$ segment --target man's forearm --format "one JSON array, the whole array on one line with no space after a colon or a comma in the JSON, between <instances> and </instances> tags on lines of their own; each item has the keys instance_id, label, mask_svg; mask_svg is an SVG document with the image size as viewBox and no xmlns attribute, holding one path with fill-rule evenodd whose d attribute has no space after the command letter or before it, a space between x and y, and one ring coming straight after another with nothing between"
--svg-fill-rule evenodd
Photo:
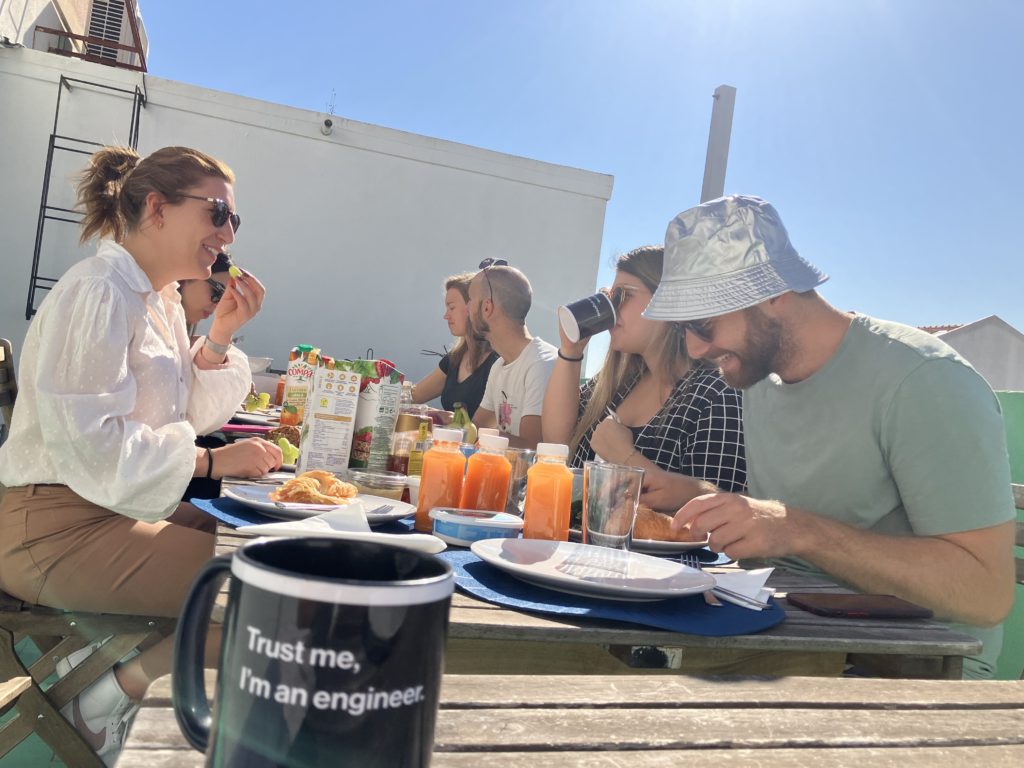
<instances>
[{"instance_id":1,"label":"man's forearm","mask_svg":"<svg viewBox=\"0 0 1024 768\"><path fill-rule=\"evenodd\" d=\"M798 518L792 521L802 529L796 554L832 576L864 592L893 594L932 609L939 618L981 626L997 625L1006 615L1013 603L1012 522L990 528L940 536L889 536L857 529L812 513L788 510Z\"/></svg>"}]
</instances>

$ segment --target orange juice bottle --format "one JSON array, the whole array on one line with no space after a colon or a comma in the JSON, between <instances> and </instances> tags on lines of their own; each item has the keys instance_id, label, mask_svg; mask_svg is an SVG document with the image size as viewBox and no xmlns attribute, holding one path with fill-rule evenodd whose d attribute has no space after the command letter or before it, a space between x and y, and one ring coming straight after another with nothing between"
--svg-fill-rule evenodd
<instances>
[{"instance_id":1,"label":"orange juice bottle","mask_svg":"<svg viewBox=\"0 0 1024 768\"><path fill-rule=\"evenodd\" d=\"M568 541L568 536L573 475L566 463L569 448L564 444L539 443L536 450L536 460L527 473L527 482L524 506L524 517L523 538L529 538Z\"/></svg>"},{"instance_id":2,"label":"orange juice bottle","mask_svg":"<svg viewBox=\"0 0 1024 768\"><path fill-rule=\"evenodd\" d=\"M505 455L509 438L483 433L479 438L480 449L469 458L459 506L464 509L495 511L504 511L510 481L511 465Z\"/></svg>"},{"instance_id":3,"label":"orange juice bottle","mask_svg":"<svg viewBox=\"0 0 1024 768\"><path fill-rule=\"evenodd\" d=\"M433 507L457 507L460 500L466 465L466 460L459 447L463 436L462 430L437 428L433 432L433 445L424 455L415 522L415 530L423 532L432 532L432 522L428 515Z\"/></svg>"}]
</instances>

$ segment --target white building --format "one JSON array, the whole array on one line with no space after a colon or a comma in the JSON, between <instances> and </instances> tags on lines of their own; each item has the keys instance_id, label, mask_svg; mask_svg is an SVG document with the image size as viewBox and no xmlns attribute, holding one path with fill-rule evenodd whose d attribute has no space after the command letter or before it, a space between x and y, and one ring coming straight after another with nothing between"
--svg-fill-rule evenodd
<instances>
[{"instance_id":1,"label":"white building","mask_svg":"<svg viewBox=\"0 0 1024 768\"><path fill-rule=\"evenodd\" d=\"M146 71L145 58L148 48L148 40L136 0L0 0L0 40L6 45L19 45L38 50ZM106 45L100 44L96 40L108 41Z\"/></svg>"},{"instance_id":2,"label":"white building","mask_svg":"<svg viewBox=\"0 0 1024 768\"><path fill-rule=\"evenodd\" d=\"M995 315L962 325L924 328L933 332L970 362L987 381L994 390L1024 391L1024 334Z\"/></svg>"},{"instance_id":3,"label":"white building","mask_svg":"<svg viewBox=\"0 0 1024 768\"><path fill-rule=\"evenodd\" d=\"M50 174L46 164L61 76L98 85L73 82L61 92L57 134L107 144L128 142L134 89L145 97L139 115L139 150L142 155L171 144L196 146L227 162L237 174L236 202L244 223L232 248L237 262L257 275L270 289L264 311L244 329L241 347L252 355L274 357L274 368L283 368L290 347L311 342L337 358L362 356L371 348L416 380L431 370L438 360L420 353L452 344L442 319L442 278L476 268L483 257L501 257L523 270L534 285L534 307L527 321L532 333L557 343L555 306L591 293L595 287L606 203L613 187L611 177L200 88L124 69L20 47L0 47L0 234L0 337L12 338L18 351L28 323L26 315L44 178L49 175L51 212L73 207L72 177L85 163L87 155L55 150ZM76 225L48 219L43 227L37 276L54 278L93 249L78 247ZM3 5L0 35L10 35L10 1ZM17 39L30 41L31 31L20 25ZM40 287L33 307L46 295Z\"/></svg>"}]
</instances>

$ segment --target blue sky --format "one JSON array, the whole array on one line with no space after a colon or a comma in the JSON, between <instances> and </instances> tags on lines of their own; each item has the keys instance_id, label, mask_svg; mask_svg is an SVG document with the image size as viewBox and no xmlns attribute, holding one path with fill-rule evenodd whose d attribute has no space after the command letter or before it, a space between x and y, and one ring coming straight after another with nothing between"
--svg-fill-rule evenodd
<instances>
[{"instance_id":1,"label":"blue sky","mask_svg":"<svg viewBox=\"0 0 1024 768\"><path fill-rule=\"evenodd\" d=\"M1024 303L1021 299L1024 156L1023 152L1024 1L1010 0L491 0L279 2L228 0L141 1L150 42L149 71L156 76L322 112L333 97L336 115L615 176L603 237L601 283L610 283L609 263L616 253L661 240L670 218L699 201L713 92L722 83L738 89L725 191L761 195L776 205L799 252L833 277L821 291L835 305L917 325L967 322L996 313L1024 332Z\"/></svg>"}]
</instances>

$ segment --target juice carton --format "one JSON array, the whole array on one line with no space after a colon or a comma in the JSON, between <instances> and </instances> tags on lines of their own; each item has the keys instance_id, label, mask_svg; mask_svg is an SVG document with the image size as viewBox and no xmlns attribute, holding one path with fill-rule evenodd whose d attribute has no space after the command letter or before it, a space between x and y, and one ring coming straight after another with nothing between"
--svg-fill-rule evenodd
<instances>
[{"instance_id":1,"label":"juice carton","mask_svg":"<svg viewBox=\"0 0 1024 768\"><path fill-rule=\"evenodd\" d=\"M394 364L386 360L347 360L347 365L360 374L361 378L359 397L350 463L352 467L387 470L393 433L398 415L401 390L404 375L395 369Z\"/></svg>"},{"instance_id":2,"label":"juice carton","mask_svg":"<svg viewBox=\"0 0 1024 768\"><path fill-rule=\"evenodd\" d=\"M280 419L281 425L300 425L303 421L305 409L313 377L320 360L320 350L310 345L300 345L292 349L289 357L283 393L282 411Z\"/></svg>"},{"instance_id":3,"label":"juice carton","mask_svg":"<svg viewBox=\"0 0 1024 768\"><path fill-rule=\"evenodd\" d=\"M349 464L361 376L358 372L349 370L347 361L335 361L328 357L321 356L313 377L305 410L305 418L301 435L301 448L297 468L298 473L312 470L343 471Z\"/></svg>"}]
</instances>

